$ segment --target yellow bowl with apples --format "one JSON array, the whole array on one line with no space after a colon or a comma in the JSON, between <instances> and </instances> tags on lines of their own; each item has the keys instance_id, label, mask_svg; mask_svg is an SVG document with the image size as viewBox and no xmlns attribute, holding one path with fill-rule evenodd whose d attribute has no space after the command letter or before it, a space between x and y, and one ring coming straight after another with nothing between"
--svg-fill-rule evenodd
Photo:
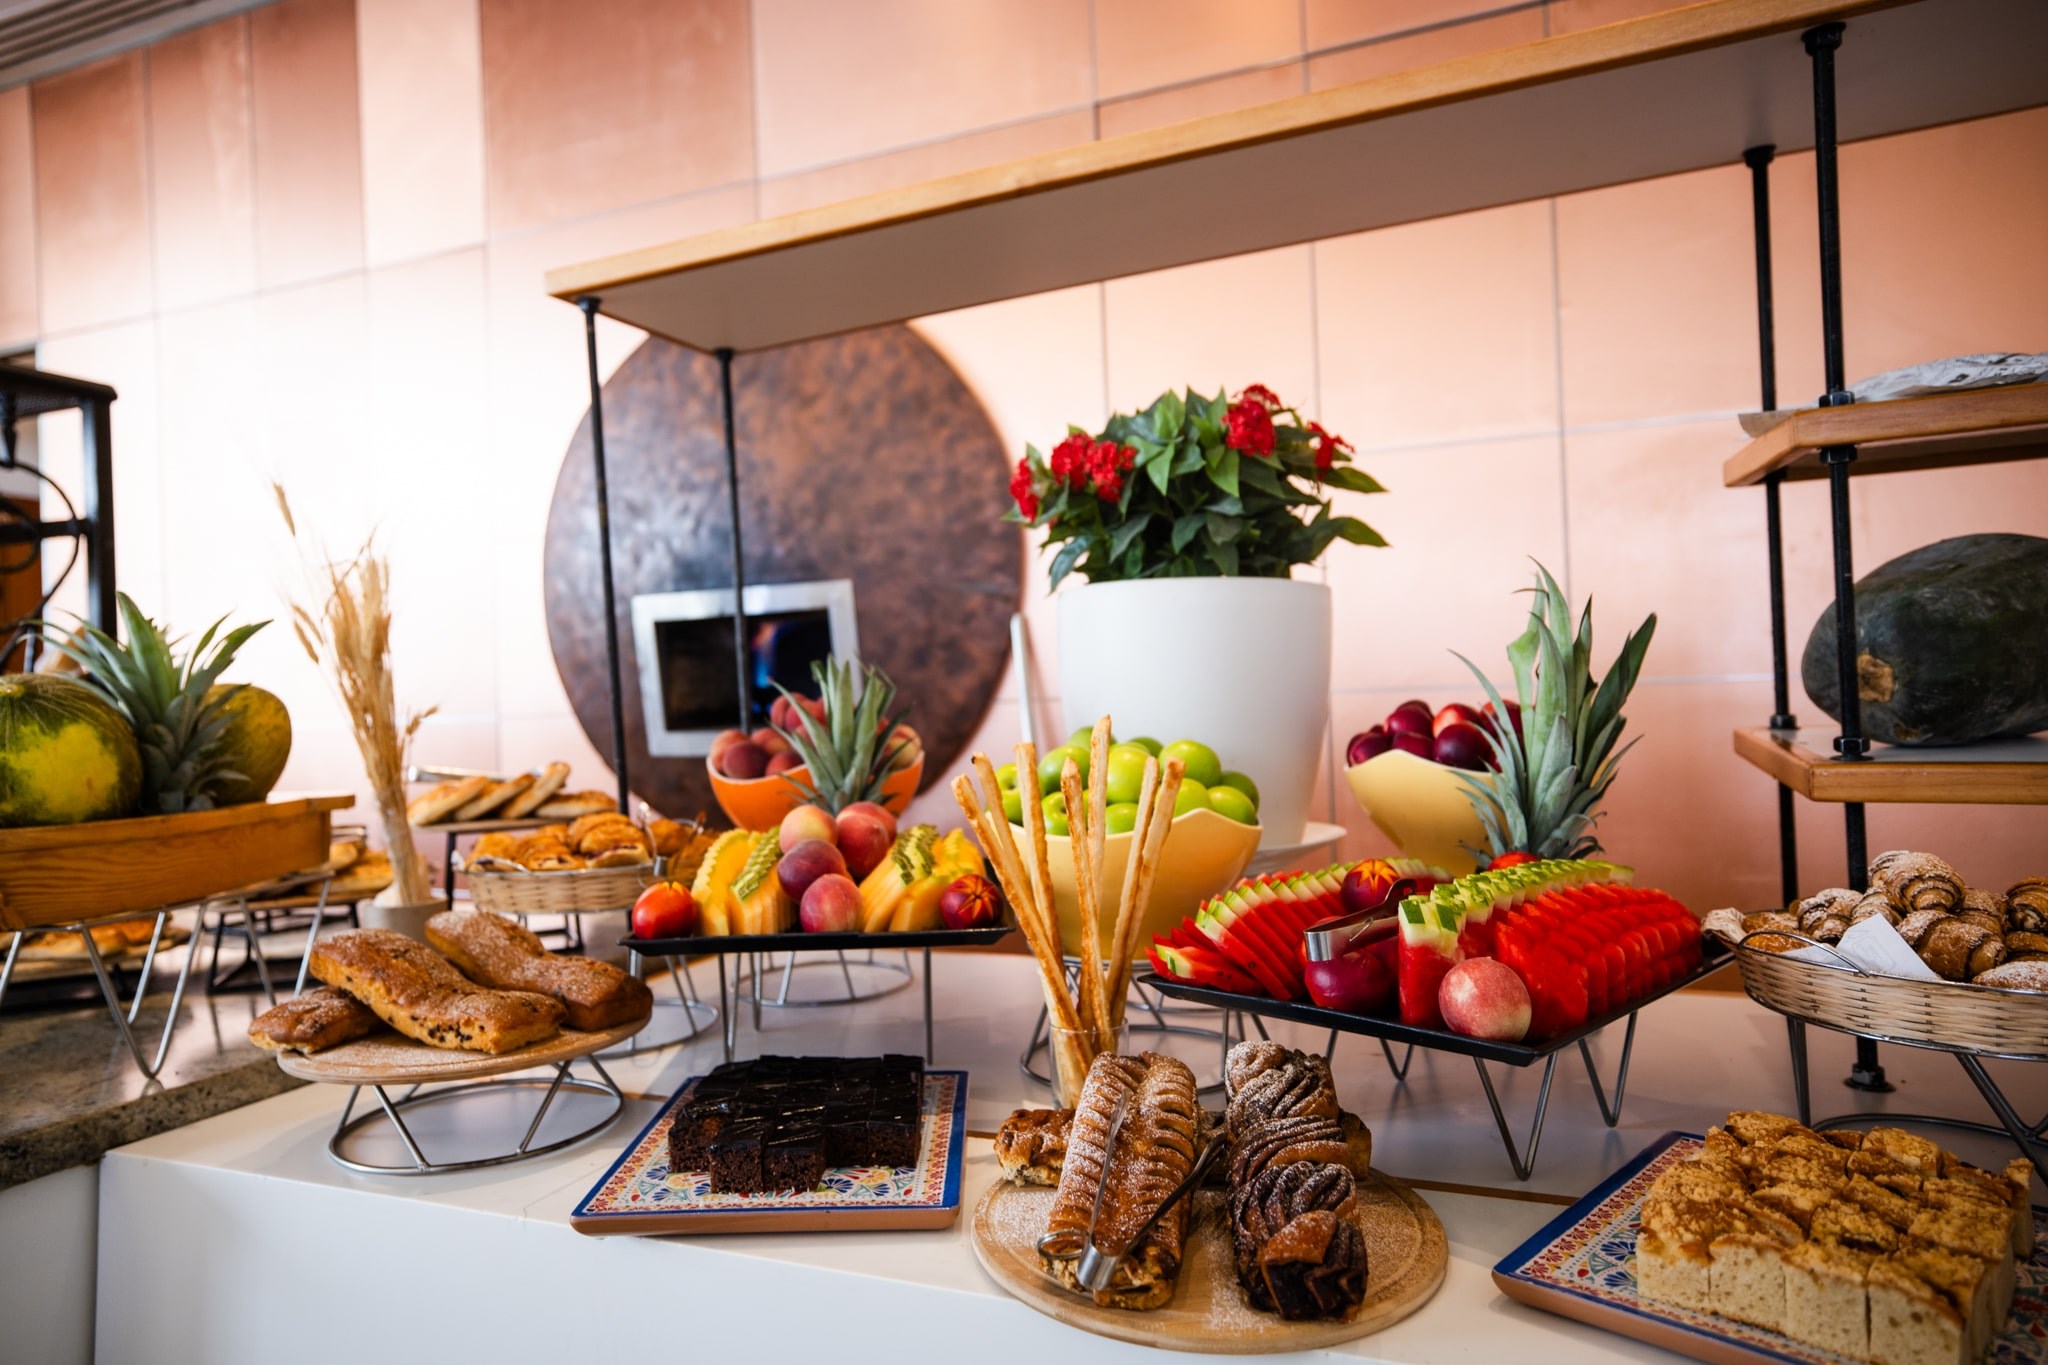
<instances>
[{"instance_id":1,"label":"yellow bowl with apples","mask_svg":"<svg viewBox=\"0 0 2048 1365\"><path fill-rule=\"evenodd\" d=\"M1463 776L1489 776L1440 764L1399 749L1391 749L1346 770L1352 794L1376 827L1395 844L1402 854L1462 876L1475 870L1478 864L1472 849L1485 847L1485 831L1469 800Z\"/></svg>"},{"instance_id":2,"label":"yellow bowl with apples","mask_svg":"<svg viewBox=\"0 0 2048 1365\"><path fill-rule=\"evenodd\" d=\"M1135 957L1141 958L1156 936L1170 931L1205 900L1241 878L1261 842L1262 827L1244 824L1204 807L1176 816L1164 840L1150 898L1136 941ZM1048 857L1064 952L1071 956L1081 955L1078 881L1070 836L1048 836ZM1099 938L1107 951L1122 898L1123 882L1136 835L1115 832L1106 836ZM1020 852L1029 857L1022 829L1015 830Z\"/></svg>"}]
</instances>

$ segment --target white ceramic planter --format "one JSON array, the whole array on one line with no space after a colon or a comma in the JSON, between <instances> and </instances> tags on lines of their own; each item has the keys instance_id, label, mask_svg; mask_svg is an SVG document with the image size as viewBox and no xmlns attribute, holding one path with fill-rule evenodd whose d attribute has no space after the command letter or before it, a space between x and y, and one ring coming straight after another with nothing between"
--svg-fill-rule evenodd
<instances>
[{"instance_id":1,"label":"white ceramic planter","mask_svg":"<svg viewBox=\"0 0 2048 1365\"><path fill-rule=\"evenodd\" d=\"M424 943L426 921L449 907L442 892L436 890L425 904L397 904L388 899L396 892L393 886L359 907L359 919L364 928L390 929Z\"/></svg>"},{"instance_id":2,"label":"white ceramic planter","mask_svg":"<svg viewBox=\"0 0 2048 1365\"><path fill-rule=\"evenodd\" d=\"M1246 772L1260 786L1265 845L1294 844L1302 839L1325 740L1330 690L1331 596L1325 584L1266 578L1180 578L1079 585L1059 592L1061 702L1067 732L1111 714L1118 735L1198 739L1216 749L1227 767Z\"/></svg>"}]
</instances>

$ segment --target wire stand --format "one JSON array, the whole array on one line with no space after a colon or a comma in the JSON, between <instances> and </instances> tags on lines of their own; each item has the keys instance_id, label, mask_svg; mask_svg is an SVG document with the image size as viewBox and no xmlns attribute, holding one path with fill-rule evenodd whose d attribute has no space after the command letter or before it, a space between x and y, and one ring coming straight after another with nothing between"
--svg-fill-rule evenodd
<instances>
[{"instance_id":1,"label":"wire stand","mask_svg":"<svg viewBox=\"0 0 2048 1365\"><path fill-rule=\"evenodd\" d=\"M659 959L676 991L676 999L671 1001L656 997L654 1004L655 1016L643 1032L635 1035L622 1046L596 1055L615 1059L636 1056L692 1042L720 1019L720 1009L699 998L687 960L679 966L676 957L667 956ZM672 1032L655 1023L664 1013L681 1015L680 1028ZM646 960L638 951L629 951L628 972L638 977Z\"/></svg>"},{"instance_id":2,"label":"wire stand","mask_svg":"<svg viewBox=\"0 0 2048 1365\"><path fill-rule=\"evenodd\" d=\"M197 931L190 940L153 1058L147 1056L134 1028L171 912L167 907L156 912L152 933L130 1002L124 1007L108 966L90 932L92 925L136 918L126 914L45 927L42 932L78 932L105 1003L127 1049L146 1078L155 1082L166 1060L194 963L199 956ZM15 932L0 967L0 1004L4 1002L27 932Z\"/></svg>"},{"instance_id":3,"label":"wire stand","mask_svg":"<svg viewBox=\"0 0 2048 1365\"><path fill-rule=\"evenodd\" d=\"M422 1092L424 1086L415 1084L394 1099L384 1085L354 1086L327 1148L331 1158L344 1168L363 1174L402 1176L434 1175L501 1165L560 1150L606 1130L624 1108L624 1095L595 1055L555 1063L552 1080L522 1077L484 1079ZM511 1151L490 1156L442 1162L430 1161L400 1111L482 1093L499 1094L509 1090L543 1088L543 1098L517 1145ZM612 1102L601 1118L574 1133L537 1146L533 1142L555 1101L564 1089L610 1097ZM405 1166L359 1161L346 1154L347 1139L381 1118L388 1122L403 1144L413 1164ZM353 1110L365 1087L374 1093L380 1109L352 1118ZM596 1080L572 1076L571 1067L579 1060L596 1072Z\"/></svg>"}]
</instances>

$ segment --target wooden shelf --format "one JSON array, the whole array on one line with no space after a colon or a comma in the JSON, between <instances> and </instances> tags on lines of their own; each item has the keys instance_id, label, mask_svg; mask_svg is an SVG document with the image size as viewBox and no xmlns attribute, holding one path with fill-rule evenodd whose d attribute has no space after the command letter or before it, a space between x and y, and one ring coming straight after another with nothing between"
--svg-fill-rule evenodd
<instances>
[{"instance_id":1,"label":"wooden shelf","mask_svg":"<svg viewBox=\"0 0 2048 1365\"><path fill-rule=\"evenodd\" d=\"M550 271L546 288L561 299L597 294L604 314L700 350L765 348L1018 296L1455 213L1736 162L1742 148L1768 141L1789 152L1812 146L1811 64L1796 33L1819 22L1854 17L1836 68L1842 140L1866 138L2048 103L2048 7L2035 0L1930 0L1898 6L1861 0L1710 0L1683 8L1192 121L1127 135Z\"/></svg>"},{"instance_id":2,"label":"wooden shelf","mask_svg":"<svg viewBox=\"0 0 2048 1365\"><path fill-rule=\"evenodd\" d=\"M1828 446L1857 445L1859 455L1852 469L1859 473L1900 471L2048 457L2048 383L2033 383L1796 412L1737 452L1724 466L1724 483L1731 488L1759 483L1771 473L1783 471L1788 481L1827 477L1818 452Z\"/></svg>"},{"instance_id":3,"label":"wooden shelf","mask_svg":"<svg viewBox=\"0 0 2048 1365\"><path fill-rule=\"evenodd\" d=\"M1760 727L1736 729L1733 749L1742 758L1809 800L1832 802L1956 804L2048 804L2048 740L2030 738L1949 749L1906 749L1880 745L1868 761L1846 762L1829 756L1834 731L1779 732Z\"/></svg>"}]
</instances>

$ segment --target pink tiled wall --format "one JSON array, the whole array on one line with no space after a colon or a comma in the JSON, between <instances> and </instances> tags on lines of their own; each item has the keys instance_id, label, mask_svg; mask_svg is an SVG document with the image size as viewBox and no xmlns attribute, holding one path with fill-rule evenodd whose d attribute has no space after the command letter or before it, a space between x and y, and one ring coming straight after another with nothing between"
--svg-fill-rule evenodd
<instances>
[{"instance_id":1,"label":"pink tiled wall","mask_svg":"<svg viewBox=\"0 0 2048 1365\"><path fill-rule=\"evenodd\" d=\"M594 786L603 768L565 706L541 615L541 533L562 450L586 403L577 317L541 292L545 268L968 168L1662 9L1670 0L1035 0L288 0L1 95L0 345L35 346L42 364L117 384L121 579L141 600L188 629L224 612L272 616L296 578L267 491L274 477L337 551L374 532L398 573L397 675L407 702L441 706L420 744L426 760L508 768L566 756ZM1731 756L1729 731L1769 712L1761 494L1722 490L1718 471L1756 394L1746 173L1734 167L1413 225L969 310L918 323L976 389L1011 449L1179 385L1271 384L1350 437L1391 494L1350 500L1395 542L1386 552L1338 547L1320 568L1338 594L1332 749L1406 696L1469 697L1453 648L1497 667L1532 555L1597 599L1606 651L1649 609L1661 625L1631 717L1643 740L1610 800L1609 845L1694 904L1762 903L1776 892L1772 787ZM2048 109L1845 149L1848 364L1856 374L1960 350L2048 348L2048 177L2010 172L2048 162ZM1855 537L1865 567L1941 535L2048 527L2048 468L2020 465L1868 481L1857 489ZM1989 885L2037 870L2048 817L2020 807L1873 809L1872 846L1932 845ZM1775 177L1783 393L1819 389L1810 158L1786 157ZM358 764L325 686L279 627L251 644L246 671L282 692L298 720L290 786L360 788ZM1794 649L1825 601L1827 544L1820 486L1786 493ZM1801 809L1807 881L1839 875L1838 813ZM1036 573L1027 596L1044 679L1057 677L1052 607ZM1318 814L1349 826L1353 854L1383 846L1333 781ZM76 475L76 430L53 418L42 441L52 469ZM1005 746L1018 725L1015 688L1004 686L982 740ZM613 368L640 337L603 323L600 360Z\"/></svg>"}]
</instances>

